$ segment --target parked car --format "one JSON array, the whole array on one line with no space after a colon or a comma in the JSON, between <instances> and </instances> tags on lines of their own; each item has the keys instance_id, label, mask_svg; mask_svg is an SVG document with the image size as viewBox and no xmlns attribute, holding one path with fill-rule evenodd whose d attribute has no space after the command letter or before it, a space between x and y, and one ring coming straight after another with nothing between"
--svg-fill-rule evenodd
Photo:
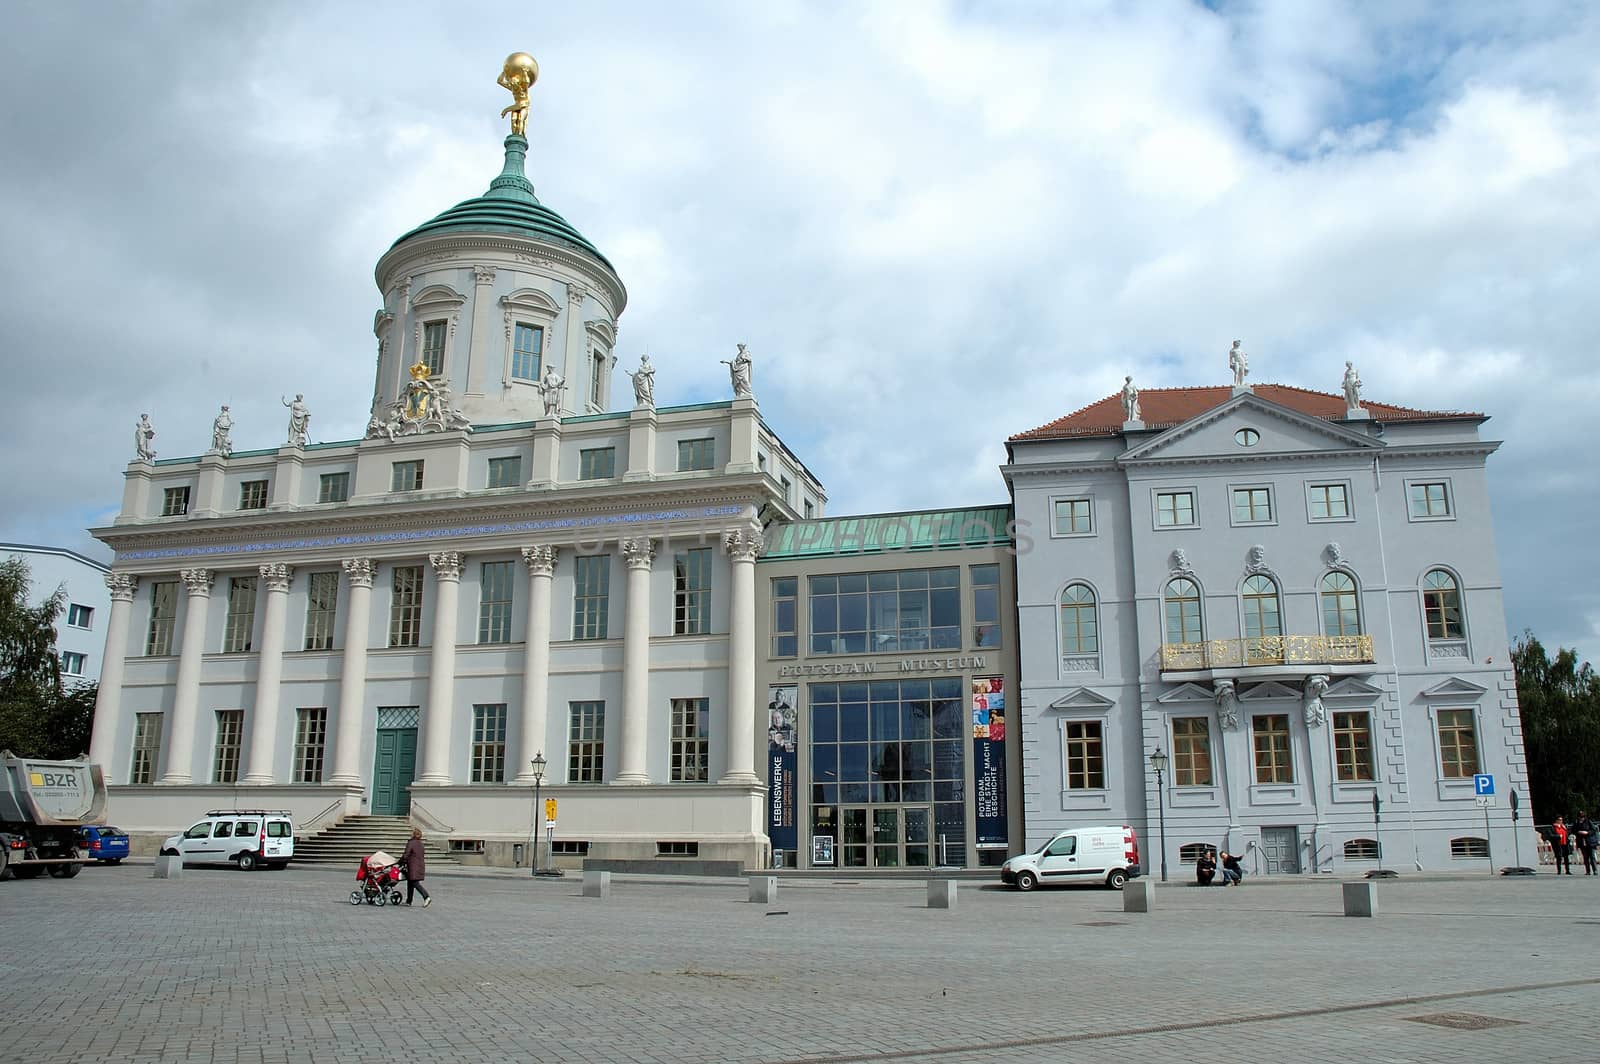
<instances>
[{"instance_id":1,"label":"parked car","mask_svg":"<svg viewBox=\"0 0 1600 1064\"><path fill-rule=\"evenodd\" d=\"M185 832L168 837L162 844L161 853L165 855L182 855L185 864L233 864L247 872L262 866L281 870L294 856L294 832L291 815L288 811L248 810L212 810Z\"/></svg>"},{"instance_id":2,"label":"parked car","mask_svg":"<svg viewBox=\"0 0 1600 1064\"><path fill-rule=\"evenodd\" d=\"M1077 828L1059 832L1036 851L1008 859L1001 867L1001 881L1022 891L1030 891L1040 884L1092 883L1120 891L1128 879L1141 874L1137 837L1132 827L1124 825Z\"/></svg>"},{"instance_id":3,"label":"parked car","mask_svg":"<svg viewBox=\"0 0 1600 1064\"><path fill-rule=\"evenodd\" d=\"M79 837L81 846L92 859L109 864L120 864L123 859L129 856L129 837L119 828L108 825L91 825L80 828Z\"/></svg>"}]
</instances>

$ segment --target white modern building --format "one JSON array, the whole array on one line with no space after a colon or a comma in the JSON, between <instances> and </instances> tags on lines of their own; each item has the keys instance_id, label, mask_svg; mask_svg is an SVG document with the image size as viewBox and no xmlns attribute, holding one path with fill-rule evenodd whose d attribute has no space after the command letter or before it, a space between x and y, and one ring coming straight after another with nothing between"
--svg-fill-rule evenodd
<instances>
[{"instance_id":1,"label":"white modern building","mask_svg":"<svg viewBox=\"0 0 1600 1064\"><path fill-rule=\"evenodd\" d=\"M1434 412L1361 402L1354 372L1348 398L1279 385L1158 389L1105 399L1009 440L1006 467L1018 524L1033 541L1018 557L1022 764L1027 840L1034 845L1062 826L1105 822L1141 825L1149 871L1160 871L1163 819L1168 867L1185 877L1203 847L1246 854L1246 869L1265 873L1356 872L1388 867L1480 870L1514 863L1508 792L1527 793L1519 714L1483 466L1499 444L1479 437L1484 415ZM1493 775L1498 803L1486 810L1473 799L1477 775ZM1524 814L1521 852L1531 862L1535 843ZM1159 790L1150 758L1158 749L1167 758Z\"/></svg>"},{"instance_id":2,"label":"white modern building","mask_svg":"<svg viewBox=\"0 0 1600 1064\"><path fill-rule=\"evenodd\" d=\"M104 642L103 625L109 613L111 598L106 582L110 567L74 551L58 547L13 543L0 543L0 558L17 557L28 564L31 575L30 604L43 604L58 588L65 589L65 602L56 624L56 648L61 660L61 672L64 683L91 682L99 679Z\"/></svg>"}]
</instances>

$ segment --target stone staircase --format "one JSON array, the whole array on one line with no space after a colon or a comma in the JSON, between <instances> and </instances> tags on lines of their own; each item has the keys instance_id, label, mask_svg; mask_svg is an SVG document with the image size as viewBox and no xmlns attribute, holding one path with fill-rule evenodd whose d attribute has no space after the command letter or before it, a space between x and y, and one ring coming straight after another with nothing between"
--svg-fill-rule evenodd
<instances>
[{"instance_id":1,"label":"stone staircase","mask_svg":"<svg viewBox=\"0 0 1600 1064\"><path fill-rule=\"evenodd\" d=\"M409 840L413 824L403 816L350 815L328 829L311 836L297 839L294 859L297 864L327 864L348 866L353 872L362 858L381 849L399 858ZM455 864L441 840L429 840L425 832L424 839L428 864Z\"/></svg>"}]
</instances>

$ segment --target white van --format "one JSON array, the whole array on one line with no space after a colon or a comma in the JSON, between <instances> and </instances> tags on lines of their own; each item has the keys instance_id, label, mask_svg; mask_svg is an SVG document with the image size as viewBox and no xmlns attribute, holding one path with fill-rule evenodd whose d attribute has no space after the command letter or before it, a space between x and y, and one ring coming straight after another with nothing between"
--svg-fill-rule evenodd
<instances>
[{"instance_id":1,"label":"white van","mask_svg":"<svg viewBox=\"0 0 1600 1064\"><path fill-rule=\"evenodd\" d=\"M1001 866L1001 881L1022 891L1030 891L1040 884L1078 883L1089 882L1120 890L1128 879L1141 875L1137 838L1133 828L1127 825L1074 828L1056 834L1036 851L1011 858Z\"/></svg>"},{"instance_id":2,"label":"white van","mask_svg":"<svg viewBox=\"0 0 1600 1064\"><path fill-rule=\"evenodd\" d=\"M288 811L248 810L213 810L183 833L168 837L162 844L161 853L165 855L182 855L185 864L235 864L240 870L249 871L263 866L274 869L284 868L294 856L294 832L291 815Z\"/></svg>"}]
</instances>

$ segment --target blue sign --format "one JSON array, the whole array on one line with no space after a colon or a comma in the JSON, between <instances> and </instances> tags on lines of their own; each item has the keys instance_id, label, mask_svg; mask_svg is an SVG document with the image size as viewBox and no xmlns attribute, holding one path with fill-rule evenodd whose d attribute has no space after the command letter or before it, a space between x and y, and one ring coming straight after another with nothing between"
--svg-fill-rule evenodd
<instances>
[{"instance_id":1,"label":"blue sign","mask_svg":"<svg viewBox=\"0 0 1600 1064\"><path fill-rule=\"evenodd\" d=\"M1476 774L1474 778L1475 796L1490 796L1495 794L1494 777L1490 774Z\"/></svg>"}]
</instances>

